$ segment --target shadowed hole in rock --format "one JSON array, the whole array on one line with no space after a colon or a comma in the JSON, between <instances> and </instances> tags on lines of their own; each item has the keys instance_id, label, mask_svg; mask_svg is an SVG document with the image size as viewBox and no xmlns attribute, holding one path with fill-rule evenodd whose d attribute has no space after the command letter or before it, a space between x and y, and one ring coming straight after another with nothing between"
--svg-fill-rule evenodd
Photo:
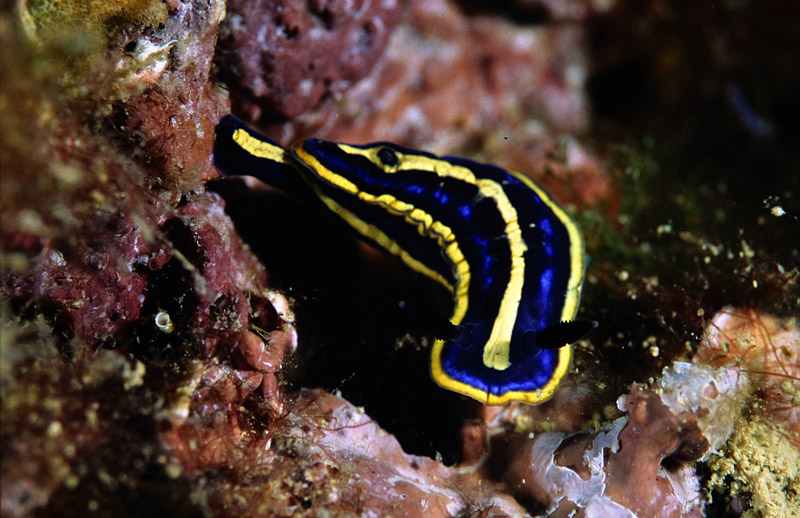
<instances>
[{"instance_id":1,"label":"shadowed hole in rock","mask_svg":"<svg viewBox=\"0 0 800 518\"><path fill-rule=\"evenodd\" d=\"M321 8L316 5L310 5L309 8L310 13L313 15L326 30L330 31L334 28L335 24L335 17L331 11L326 7Z\"/></svg>"},{"instance_id":2,"label":"shadowed hole in rock","mask_svg":"<svg viewBox=\"0 0 800 518\"><path fill-rule=\"evenodd\" d=\"M169 219L163 226L162 229L170 243L194 266L200 270L204 268L206 259L196 238L192 230L182 221L178 217Z\"/></svg>"},{"instance_id":3,"label":"shadowed hole in rock","mask_svg":"<svg viewBox=\"0 0 800 518\"><path fill-rule=\"evenodd\" d=\"M357 41L357 48L363 52L369 50L374 46L377 29L375 25L372 21L368 21L361 25Z\"/></svg>"},{"instance_id":4,"label":"shadowed hole in rock","mask_svg":"<svg viewBox=\"0 0 800 518\"><path fill-rule=\"evenodd\" d=\"M276 16L273 21L279 33L283 35L287 40L291 41L297 39L300 35L300 31L299 27L290 25L286 22L282 16Z\"/></svg>"},{"instance_id":5,"label":"shadowed hole in rock","mask_svg":"<svg viewBox=\"0 0 800 518\"><path fill-rule=\"evenodd\" d=\"M148 284L145 293L145 299L142 305L139 319L133 327L133 339L130 347L135 356L139 356L145 359L174 359L186 356L185 347L195 342L187 338L195 331L193 319L199 306L199 300L195 290L194 277L179 260L173 258L158 270L148 270L142 266L136 270L148 276ZM157 317L165 318L167 315L172 325L168 333L157 325Z\"/></svg>"}]
</instances>

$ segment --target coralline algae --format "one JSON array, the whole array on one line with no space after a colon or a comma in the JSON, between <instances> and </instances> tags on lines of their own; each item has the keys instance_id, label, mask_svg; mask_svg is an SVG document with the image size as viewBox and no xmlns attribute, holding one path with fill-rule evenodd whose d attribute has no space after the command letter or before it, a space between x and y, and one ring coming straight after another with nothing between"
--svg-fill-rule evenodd
<instances>
[{"instance_id":1,"label":"coralline algae","mask_svg":"<svg viewBox=\"0 0 800 518\"><path fill-rule=\"evenodd\" d=\"M661 389L660 396L663 403L675 414L690 412L696 416L698 426L709 443L709 447L701 460L706 460L708 456L719 449L725 442L733 431L735 420L749 391L749 386L746 373L738 369L725 367L717 368L707 365L675 362L669 367L665 368L659 383Z\"/></svg>"}]
</instances>

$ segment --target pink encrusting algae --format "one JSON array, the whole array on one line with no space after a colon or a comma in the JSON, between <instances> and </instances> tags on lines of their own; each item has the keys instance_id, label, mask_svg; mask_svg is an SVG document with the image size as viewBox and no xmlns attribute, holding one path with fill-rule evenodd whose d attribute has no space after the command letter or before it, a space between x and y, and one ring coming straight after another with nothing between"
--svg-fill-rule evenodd
<instances>
[{"instance_id":1,"label":"pink encrusting algae","mask_svg":"<svg viewBox=\"0 0 800 518\"><path fill-rule=\"evenodd\" d=\"M620 151L618 129L607 130L593 109L616 107L610 97L649 80L662 102L677 91L703 97L716 88L689 53L696 34L647 31L702 7L651 8L644 17L625 17L648 3L567 0L515 1L503 6L445 0L280 2L28 2L0 11L0 210L1 409L0 506L3 516L239 516L614 517L789 516L800 507L800 330L790 314L797 295L797 247L780 232L793 222L790 183L750 227L740 228L727 248L707 236L733 216L700 203L709 186L693 184L665 202L663 189L645 181L652 151ZM345 234L296 203L249 180L219 182L211 154L216 123L232 110L285 145L309 136L352 142L387 140L443 154L458 154L527 172L553 194L581 223L591 255L581 317L600 320L600 328L577 346L574 367L550 402L487 407L441 390L426 378L426 333L402 329L395 314L378 314L421 284L398 264L352 245ZM630 123L654 132L649 120L687 119L674 103L652 108L632 94L621 103L637 107ZM614 45L621 32L645 40L631 59ZM609 95L602 71L635 71ZM759 23L782 34L783 23L763 10ZM712 194L741 211L746 204L726 201L727 183ZM662 183L676 190L684 177L661 174ZM644 55L655 68L656 80L636 64ZM720 11L759 14L727 3ZM790 64L767 52L765 64Z\"/></svg>"}]
</instances>

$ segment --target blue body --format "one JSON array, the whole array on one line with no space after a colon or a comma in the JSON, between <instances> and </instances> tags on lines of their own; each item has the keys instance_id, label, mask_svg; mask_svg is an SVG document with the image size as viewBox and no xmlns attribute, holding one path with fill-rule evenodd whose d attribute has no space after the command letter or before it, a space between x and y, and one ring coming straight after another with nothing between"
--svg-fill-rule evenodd
<instances>
[{"instance_id":1,"label":"blue body","mask_svg":"<svg viewBox=\"0 0 800 518\"><path fill-rule=\"evenodd\" d=\"M445 286L453 294L454 306L449 336L435 340L431 357L431 373L436 383L491 405L516 400L534 404L548 399L569 369L572 343L593 326L574 321L584 276L584 249L581 235L572 219L540 186L522 174L462 158L441 157L387 143L354 146L314 139L306 140L289 152L232 117L225 117L218 128L214 162L223 173L253 175L298 197L314 196L363 237Z\"/></svg>"}]
</instances>

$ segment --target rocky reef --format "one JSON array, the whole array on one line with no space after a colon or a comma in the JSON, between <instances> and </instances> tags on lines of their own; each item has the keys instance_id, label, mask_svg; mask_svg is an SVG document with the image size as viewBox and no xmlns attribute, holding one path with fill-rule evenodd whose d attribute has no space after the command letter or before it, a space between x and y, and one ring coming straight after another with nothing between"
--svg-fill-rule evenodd
<instances>
[{"instance_id":1,"label":"rocky reef","mask_svg":"<svg viewBox=\"0 0 800 518\"><path fill-rule=\"evenodd\" d=\"M1 460L0 509L4 516L374 516L785 517L800 509L800 289L798 281L800 217L796 120L800 67L792 57L797 10L732 1L716 7L626 1L518 0L499 7L477 0L254 2L213 1L45 2L20 0L0 11L0 311ZM442 390L427 378L429 331L398 308L401 300L434 312L450 303L431 285L290 198L252 180L221 180L211 158L216 121L231 111L286 146L307 136L358 143L385 140L442 154L467 156L525 172L545 186L580 221L590 258L580 317L598 320L600 327L577 345L573 369L552 399L538 406L487 407Z\"/></svg>"}]
</instances>

